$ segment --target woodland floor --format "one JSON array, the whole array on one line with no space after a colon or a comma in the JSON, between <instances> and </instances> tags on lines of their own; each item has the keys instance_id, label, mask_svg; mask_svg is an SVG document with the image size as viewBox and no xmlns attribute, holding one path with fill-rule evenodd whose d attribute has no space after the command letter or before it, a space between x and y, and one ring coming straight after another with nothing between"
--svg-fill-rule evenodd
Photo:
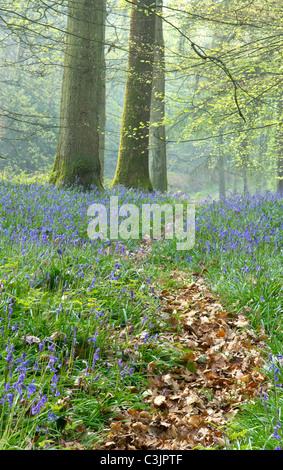
<instances>
[{"instance_id":1,"label":"woodland floor","mask_svg":"<svg viewBox=\"0 0 283 470\"><path fill-rule=\"evenodd\" d=\"M154 362L148 363L148 388L141 397L142 402L148 405L148 411L120 407L115 417L110 420L106 437L101 439L94 450L159 450L220 449L229 444L229 438L225 432L225 425L237 412L241 404L252 400L255 395L268 388L267 380L264 374L264 355L267 349L264 331L259 332L258 337L250 327L244 312L234 316L226 311L208 289L202 277L195 277L195 282L188 282L189 276L185 273L176 272L171 275L180 279L182 288L163 290L159 293L161 301L160 316L168 319L160 339L182 352L181 365L163 374L159 373L158 368Z\"/></svg>"}]
</instances>

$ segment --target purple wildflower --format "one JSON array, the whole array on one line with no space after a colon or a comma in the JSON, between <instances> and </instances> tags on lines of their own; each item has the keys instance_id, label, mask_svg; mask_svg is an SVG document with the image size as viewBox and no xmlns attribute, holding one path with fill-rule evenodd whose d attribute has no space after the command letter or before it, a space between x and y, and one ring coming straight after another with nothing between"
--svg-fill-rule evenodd
<instances>
[{"instance_id":1,"label":"purple wildflower","mask_svg":"<svg viewBox=\"0 0 283 470\"><path fill-rule=\"evenodd\" d=\"M33 415L39 414L39 413L43 407L44 407L47 402L47 398L46 395L41 395L40 398L37 403L32 406L31 411ZM35 403L35 400L34 401Z\"/></svg>"},{"instance_id":2,"label":"purple wildflower","mask_svg":"<svg viewBox=\"0 0 283 470\"><path fill-rule=\"evenodd\" d=\"M97 348L93 356L93 359L92 368L94 368L97 360L99 359L99 354L100 348Z\"/></svg>"},{"instance_id":3,"label":"purple wildflower","mask_svg":"<svg viewBox=\"0 0 283 470\"><path fill-rule=\"evenodd\" d=\"M11 363L13 360L14 354L13 356L14 347L13 343L10 348L9 345L9 343L6 348L6 350L8 353L6 360L8 364L12 364Z\"/></svg>"},{"instance_id":4,"label":"purple wildflower","mask_svg":"<svg viewBox=\"0 0 283 470\"><path fill-rule=\"evenodd\" d=\"M95 333L95 335L87 341L90 343L94 343L92 344L95 345L97 339L98 333Z\"/></svg>"},{"instance_id":5,"label":"purple wildflower","mask_svg":"<svg viewBox=\"0 0 283 470\"><path fill-rule=\"evenodd\" d=\"M59 417L52 412L49 412L48 415L48 419L47 417L48 421L49 421L53 422L57 420L58 418Z\"/></svg>"},{"instance_id":6,"label":"purple wildflower","mask_svg":"<svg viewBox=\"0 0 283 470\"><path fill-rule=\"evenodd\" d=\"M8 393L7 396L7 400L10 408L11 406L12 408L14 398L14 394L12 393Z\"/></svg>"},{"instance_id":7,"label":"purple wildflower","mask_svg":"<svg viewBox=\"0 0 283 470\"><path fill-rule=\"evenodd\" d=\"M28 398L30 398L30 397L34 392L35 394L36 388L34 384L35 380L35 378L28 386Z\"/></svg>"}]
</instances>

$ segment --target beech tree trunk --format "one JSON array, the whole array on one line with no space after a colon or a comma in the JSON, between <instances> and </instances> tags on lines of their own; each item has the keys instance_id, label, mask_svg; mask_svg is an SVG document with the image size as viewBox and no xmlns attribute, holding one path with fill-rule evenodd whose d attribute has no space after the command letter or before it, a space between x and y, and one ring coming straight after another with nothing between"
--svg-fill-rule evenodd
<instances>
[{"instance_id":1,"label":"beech tree trunk","mask_svg":"<svg viewBox=\"0 0 283 470\"><path fill-rule=\"evenodd\" d=\"M116 173L114 178L113 185L120 184L130 188L134 188L141 187L147 190L153 190L149 175L149 130L153 67L154 56L155 6L156 2L152 0L134 0L132 6L130 24L129 53L128 67L122 123L120 143Z\"/></svg>"},{"instance_id":2,"label":"beech tree trunk","mask_svg":"<svg viewBox=\"0 0 283 470\"><path fill-rule=\"evenodd\" d=\"M70 0L68 6L68 14L67 33L62 90L59 134L58 139L57 152L51 176L50 182L57 185L80 185L88 189L92 184L102 191L100 156L99 127L101 123L100 118L103 75L103 52L105 0Z\"/></svg>"},{"instance_id":3,"label":"beech tree trunk","mask_svg":"<svg viewBox=\"0 0 283 470\"><path fill-rule=\"evenodd\" d=\"M155 31L154 63L151 105L150 134L150 176L152 183L154 189L162 192L166 192L168 187L167 176L166 145L166 133L164 121L165 113L165 63L164 48L163 25L162 16L156 16ZM156 10L158 15L162 15L163 0L156 0Z\"/></svg>"}]
</instances>

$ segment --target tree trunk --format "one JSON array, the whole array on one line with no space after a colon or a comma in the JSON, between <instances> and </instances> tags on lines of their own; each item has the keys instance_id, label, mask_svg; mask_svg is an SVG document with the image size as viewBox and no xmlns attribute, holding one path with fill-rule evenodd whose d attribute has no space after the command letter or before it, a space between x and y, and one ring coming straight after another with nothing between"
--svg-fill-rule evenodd
<instances>
[{"instance_id":1,"label":"tree trunk","mask_svg":"<svg viewBox=\"0 0 283 470\"><path fill-rule=\"evenodd\" d=\"M283 192L283 155L279 157L278 158L277 175L277 191L279 192Z\"/></svg>"},{"instance_id":2,"label":"tree trunk","mask_svg":"<svg viewBox=\"0 0 283 470\"><path fill-rule=\"evenodd\" d=\"M150 175L152 183L154 189L162 192L166 192L168 187L167 176L166 147L166 134L164 121L165 113L165 64L164 49L163 26L162 16L156 16L155 31L154 65L153 74L152 94L151 98L150 133ZM156 5L158 15L162 15L162 8L163 0L157 0Z\"/></svg>"},{"instance_id":3,"label":"tree trunk","mask_svg":"<svg viewBox=\"0 0 283 470\"><path fill-rule=\"evenodd\" d=\"M248 142L246 134L243 138L241 148L241 170L243 182L243 188L244 194L248 194L248 170L249 166L248 164L249 158L248 151Z\"/></svg>"},{"instance_id":4,"label":"tree trunk","mask_svg":"<svg viewBox=\"0 0 283 470\"><path fill-rule=\"evenodd\" d=\"M238 192L238 181L237 176L234 175L233 180L233 187L232 191L234 195L235 194Z\"/></svg>"},{"instance_id":5,"label":"tree trunk","mask_svg":"<svg viewBox=\"0 0 283 470\"><path fill-rule=\"evenodd\" d=\"M247 171L245 167L242 170L243 184L243 188L244 194L247 194L248 192L248 184Z\"/></svg>"},{"instance_id":6,"label":"tree trunk","mask_svg":"<svg viewBox=\"0 0 283 470\"><path fill-rule=\"evenodd\" d=\"M107 13L106 12L106 5L104 1L103 10L103 36L101 45L102 49L102 57L101 80L102 80L101 87L101 92L99 114L99 148L100 172L101 181L103 184L104 172L105 145L105 138L106 116L106 64L104 51L105 41L105 26Z\"/></svg>"},{"instance_id":7,"label":"tree trunk","mask_svg":"<svg viewBox=\"0 0 283 470\"><path fill-rule=\"evenodd\" d=\"M223 148L223 136L221 135L219 139L219 158L218 162L219 186L219 198L225 198L226 194L225 174L225 164Z\"/></svg>"},{"instance_id":8,"label":"tree trunk","mask_svg":"<svg viewBox=\"0 0 283 470\"><path fill-rule=\"evenodd\" d=\"M125 96L119 153L117 167L113 185L120 184L132 188L142 187L147 190L152 190L152 186L149 175L149 132L150 110L152 87L152 80L154 53L155 9L155 1L151 0L134 0L131 12L128 67Z\"/></svg>"},{"instance_id":9,"label":"tree trunk","mask_svg":"<svg viewBox=\"0 0 283 470\"><path fill-rule=\"evenodd\" d=\"M92 184L101 190L103 190L100 175L99 146L99 112L101 104L102 89L103 51L102 47L104 26L103 22L105 0L70 0L68 6L68 16L67 33L62 90L59 134L58 139L57 152L50 181L57 185L71 185L78 184L88 189Z\"/></svg>"},{"instance_id":10,"label":"tree trunk","mask_svg":"<svg viewBox=\"0 0 283 470\"><path fill-rule=\"evenodd\" d=\"M276 133L277 155L277 184L276 184L278 193L279 192L283 192L283 125L281 121L282 118L283 100L279 100L278 107L279 112L277 132Z\"/></svg>"}]
</instances>

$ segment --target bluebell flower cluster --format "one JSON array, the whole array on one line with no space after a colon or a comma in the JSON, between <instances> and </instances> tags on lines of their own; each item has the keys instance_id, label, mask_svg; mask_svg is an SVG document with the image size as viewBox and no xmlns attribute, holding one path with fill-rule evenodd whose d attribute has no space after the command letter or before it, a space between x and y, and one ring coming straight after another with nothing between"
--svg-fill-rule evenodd
<instances>
[{"instance_id":1,"label":"bluebell flower cluster","mask_svg":"<svg viewBox=\"0 0 283 470\"><path fill-rule=\"evenodd\" d=\"M99 396L99 387L117 372L124 384L133 379L136 364L122 353L122 358L113 357L114 343L118 333L111 320L128 322L126 302L134 308L140 294L133 283L123 285L124 265L120 258L128 256L129 248L124 241L90 240L87 234L87 208L95 202L108 206L110 196L118 195L120 203L131 203L139 206L143 203L163 203L171 200L173 205L180 196L183 201L192 202L184 195L164 194L114 188L101 194L95 190L83 192L34 183L27 185L4 181L0 185L0 318L1 362L3 377L0 382L0 401L6 421L24 411L36 421L38 432L43 429L43 423L54 424L60 413L56 405L67 389L72 392L72 375L86 378L86 385L82 393ZM193 265L196 256L206 262L217 258L224 276L238 285L244 280L251 283L261 281L258 298L262 309L267 308L270 295L269 284L272 276L268 259L282 256L283 238L283 198L278 194L269 193L264 195L235 195L220 201L208 201L197 208L195 249L182 255L187 267ZM134 343L133 349L151 347L157 340L151 320L138 312L140 328L145 332L140 343ZM272 437L281 445L281 426L279 416L274 423ZM130 245L131 255L142 255L147 252L144 246L135 241ZM271 365L278 392L282 388L279 367ZM146 275L143 284L147 294L154 293L151 276ZM13 263L21 265L21 279L17 283ZM180 255L174 252L174 242L165 241L177 261ZM114 293L119 299L110 303L106 293ZM49 324L53 325L57 335L50 337ZM278 262L277 276L282 276L282 265ZM42 321L40 331L36 330L38 316ZM41 310L40 298L44 298L45 308ZM104 289L105 294L102 300L98 293ZM120 299L126 299L125 305L118 304ZM268 409L267 394L263 404ZM31 337L28 343L20 338ZM263 256L268 252L270 257Z\"/></svg>"},{"instance_id":2,"label":"bluebell flower cluster","mask_svg":"<svg viewBox=\"0 0 283 470\"><path fill-rule=\"evenodd\" d=\"M237 251L241 255L248 255L256 253L259 247L270 246L274 248L283 246L283 222L282 218L283 200L281 193L271 193L261 194L257 193L253 195L234 195L221 201L207 201L201 207L196 222L196 233L201 236L197 239L197 243L203 252L212 253Z\"/></svg>"}]
</instances>

